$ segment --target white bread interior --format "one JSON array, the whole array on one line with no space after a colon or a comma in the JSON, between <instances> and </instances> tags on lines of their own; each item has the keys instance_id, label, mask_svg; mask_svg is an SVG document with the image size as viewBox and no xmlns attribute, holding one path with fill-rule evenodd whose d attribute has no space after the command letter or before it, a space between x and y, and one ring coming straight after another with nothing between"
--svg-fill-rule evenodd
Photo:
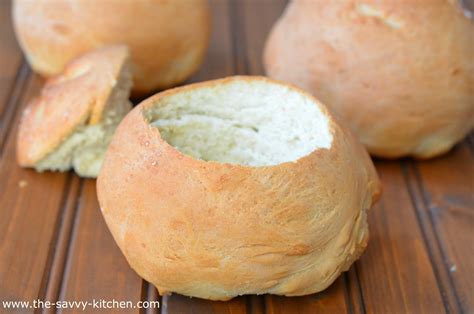
<instances>
[{"instance_id":1,"label":"white bread interior","mask_svg":"<svg viewBox=\"0 0 474 314\"><path fill-rule=\"evenodd\" d=\"M332 136L329 130L328 119L310 99L287 87L269 84L263 80L249 84L244 81L237 81L231 84L226 84L218 88L213 86L176 94L163 98L152 109L150 120L152 125L158 127L162 138L177 149L186 154L202 160L254 166L268 166L296 160L319 148L331 148Z\"/></svg>"}]
</instances>

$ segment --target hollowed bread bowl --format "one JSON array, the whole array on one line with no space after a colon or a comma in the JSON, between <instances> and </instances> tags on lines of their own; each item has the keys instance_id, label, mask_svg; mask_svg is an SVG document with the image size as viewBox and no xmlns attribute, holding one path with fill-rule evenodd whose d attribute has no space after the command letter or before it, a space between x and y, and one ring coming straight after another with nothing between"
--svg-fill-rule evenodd
<instances>
[{"instance_id":1,"label":"hollowed bread bowl","mask_svg":"<svg viewBox=\"0 0 474 314\"><path fill-rule=\"evenodd\" d=\"M137 273L158 288L160 294L174 292L190 296L215 300L226 300L242 294L274 294L292 296L310 294L325 289L360 256L367 244L368 234L366 213L380 192L380 184L368 154L346 129L340 126L323 105L301 90L263 77L232 77L173 89L148 98L128 114L118 127L108 150L97 184L98 197L103 215L114 238L130 264Z\"/></svg>"}]
</instances>

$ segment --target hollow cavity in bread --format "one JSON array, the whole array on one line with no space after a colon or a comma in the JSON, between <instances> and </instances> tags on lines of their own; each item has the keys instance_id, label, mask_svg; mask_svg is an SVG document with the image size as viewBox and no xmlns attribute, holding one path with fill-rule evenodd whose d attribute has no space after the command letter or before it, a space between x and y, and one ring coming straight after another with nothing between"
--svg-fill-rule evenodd
<instances>
[{"instance_id":1,"label":"hollow cavity in bread","mask_svg":"<svg viewBox=\"0 0 474 314\"><path fill-rule=\"evenodd\" d=\"M180 151L198 159L251 166L269 166L294 161L320 148L331 148L332 139L327 116L308 98L290 88L262 81L235 80L219 86L211 86L195 90L191 90L161 98L153 107L145 111L145 115L150 124L158 128L163 139Z\"/></svg>"}]
</instances>

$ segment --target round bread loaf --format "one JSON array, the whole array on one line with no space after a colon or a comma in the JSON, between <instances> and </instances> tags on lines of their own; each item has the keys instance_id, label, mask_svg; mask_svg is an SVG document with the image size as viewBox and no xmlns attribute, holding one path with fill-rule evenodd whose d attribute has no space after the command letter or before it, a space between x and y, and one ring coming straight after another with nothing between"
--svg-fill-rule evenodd
<instances>
[{"instance_id":1,"label":"round bread loaf","mask_svg":"<svg viewBox=\"0 0 474 314\"><path fill-rule=\"evenodd\" d=\"M168 87L183 81L196 71L202 62L208 45L210 26L210 18L207 0L145 1L124 0L102 1L81 0L69 1L45 0L40 1L22 0L15 0L13 10L15 29L18 39L27 59L34 70L45 76L49 76L59 73L69 60L88 51L109 44L126 44L130 48L133 66L134 94L141 94Z\"/></svg>"},{"instance_id":2,"label":"round bread loaf","mask_svg":"<svg viewBox=\"0 0 474 314\"><path fill-rule=\"evenodd\" d=\"M101 209L111 233L130 264L141 276L156 286L161 294L172 292L215 300L226 300L242 294L275 294L292 296L310 294L325 289L360 256L367 244L368 232L366 212L380 193L378 177L368 154L351 133L341 127L318 101L301 90L262 77L233 77L186 86L166 91L145 100L127 115L118 127L107 152L97 183L97 191Z\"/></svg>"},{"instance_id":3,"label":"round bread loaf","mask_svg":"<svg viewBox=\"0 0 474 314\"><path fill-rule=\"evenodd\" d=\"M433 157L447 151L470 131L474 124L474 23L466 17L456 1L436 0L418 0L408 1L374 0L363 1L353 0L323 1L293 0L272 31L265 48L264 61L267 74L271 77L293 83L309 91L334 111L348 124L371 153L377 156L392 158L410 155L421 158Z\"/></svg>"}]
</instances>

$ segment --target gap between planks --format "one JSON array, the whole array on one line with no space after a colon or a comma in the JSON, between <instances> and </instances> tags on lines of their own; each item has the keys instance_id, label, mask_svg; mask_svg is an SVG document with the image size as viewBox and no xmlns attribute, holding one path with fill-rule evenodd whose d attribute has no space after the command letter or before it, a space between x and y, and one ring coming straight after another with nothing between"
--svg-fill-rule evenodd
<instances>
[{"instance_id":1,"label":"gap between planks","mask_svg":"<svg viewBox=\"0 0 474 314\"><path fill-rule=\"evenodd\" d=\"M366 314L366 307L363 295L363 290L360 283L360 279L358 268L358 262L356 261L347 272L340 275L344 277L344 287L347 295L346 300L348 307L349 313L358 314Z\"/></svg>"},{"instance_id":2,"label":"gap between planks","mask_svg":"<svg viewBox=\"0 0 474 314\"><path fill-rule=\"evenodd\" d=\"M160 305L159 309L154 308L140 309L140 313L147 314L155 314L162 313L162 299L159 295L156 288L150 283L142 279L141 296L141 301L158 301Z\"/></svg>"},{"instance_id":3,"label":"gap between planks","mask_svg":"<svg viewBox=\"0 0 474 314\"><path fill-rule=\"evenodd\" d=\"M56 233L51 242L49 254L49 262L46 267L44 277L45 282L42 286L37 298L52 301L60 300L64 276L67 272L68 262L73 239L74 241L75 224L77 216L81 192L83 188L83 180L71 173L68 173L68 181L64 190L62 205L58 215L59 216L55 225L56 229Z\"/></svg>"},{"instance_id":4,"label":"gap between planks","mask_svg":"<svg viewBox=\"0 0 474 314\"><path fill-rule=\"evenodd\" d=\"M441 296L447 313L462 313L459 297L456 292L455 286L449 271L449 266L445 264L446 258L441 246L440 240L435 228L431 215L428 214L429 208L422 182L418 172L416 162L412 160L401 160L400 166L413 207L422 236L438 286L439 291Z\"/></svg>"}]
</instances>

